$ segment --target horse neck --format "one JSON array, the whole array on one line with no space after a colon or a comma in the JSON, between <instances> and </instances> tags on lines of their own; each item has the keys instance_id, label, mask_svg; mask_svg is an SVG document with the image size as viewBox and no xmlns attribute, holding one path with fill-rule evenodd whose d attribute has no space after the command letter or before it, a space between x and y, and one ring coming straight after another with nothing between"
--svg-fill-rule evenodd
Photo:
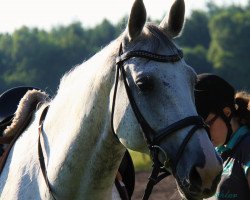
<instances>
[{"instance_id":1,"label":"horse neck","mask_svg":"<svg viewBox=\"0 0 250 200\"><path fill-rule=\"evenodd\" d=\"M115 75L114 70L115 66L106 66L110 61L103 62L105 65L96 62L98 55L85 64L87 64L93 68L91 70L85 66L79 66L66 77L60 87L57 95L51 104L45 123L45 133L48 133L45 137L46 151L48 159L48 175L52 185L56 188L56 193L62 195L62 197L77 198L83 197L94 199L107 199L111 198L111 191L114 179L125 149L117 140L111 131L110 122L110 92L113 85Z\"/></svg>"}]
</instances>

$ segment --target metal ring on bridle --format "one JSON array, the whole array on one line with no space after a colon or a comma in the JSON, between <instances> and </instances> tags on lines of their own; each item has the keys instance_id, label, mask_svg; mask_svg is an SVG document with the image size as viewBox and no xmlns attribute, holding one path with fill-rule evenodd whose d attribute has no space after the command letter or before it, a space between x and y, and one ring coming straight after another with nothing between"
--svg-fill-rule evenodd
<instances>
[{"instance_id":1,"label":"metal ring on bridle","mask_svg":"<svg viewBox=\"0 0 250 200\"><path fill-rule=\"evenodd\" d=\"M158 145L155 145L151 147L157 149L161 152L162 152L165 158L165 159L164 163L160 163L163 165L160 167L167 167L165 168L170 167L170 159L167 155L166 151ZM157 158L158 160L160 159L158 158ZM158 162L160 162L159 160Z\"/></svg>"}]
</instances>

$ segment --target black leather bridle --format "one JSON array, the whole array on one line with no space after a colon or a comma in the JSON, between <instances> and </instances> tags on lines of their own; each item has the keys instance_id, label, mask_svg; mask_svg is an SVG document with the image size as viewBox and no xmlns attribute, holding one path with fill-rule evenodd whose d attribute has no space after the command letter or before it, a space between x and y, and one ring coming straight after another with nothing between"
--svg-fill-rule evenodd
<instances>
[{"instance_id":1,"label":"black leather bridle","mask_svg":"<svg viewBox=\"0 0 250 200\"><path fill-rule=\"evenodd\" d=\"M149 52L140 50L134 51L122 52L122 44L119 50L119 55L116 60L116 73L114 89L112 106L111 117L111 126L113 134L117 137L115 132L113 123L115 106L119 76L121 72L126 91L130 104L143 133L143 135L149 149L153 162L153 169L148 182L143 198L143 200L147 200L151 193L154 186L164 178L170 174L165 168L166 163L162 164L158 158L159 151L162 151L166 156L166 154L162 148L159 145L164 138L168 137L177 131L181 129L191 125L195 125L189 132L185 138L180 146L175 158L172 158L170 164L172 170L172 174L175 175L177 166L179 161L186 146L190 139L197 129L207 127L200 116L193 116L187 117L170 125L165 128L158 131L153 130L149 124L145 119L139 109L133 97L132 92L128 84L126 73L124 67L124 62L131 58L138 57L156 61L157 62L167 62L165 63L181 61L183 55L182 51L178 49L176 53L169 55L162 55L156 54ZM46 106L43 111L40 118L39 123L38 153L40 166L47 186L51 195L53 199L56 199L53 191L48 179L41 143L41 139L43 131L43 123L45 119L49 106Z\"/></svg>"},{"instance_id":2,"label":"black leather bridle","mask_svg":"<svg viewBox=\"0 0 250 200\"><path fill-rule=\"evenodd\" d=\"M148 199L151 193L154 186L164 178L171 173L165 170L164 164L161 163L158 158L159 151L161 151L166 155L165 151L159 146L160 142L167 137L168 137L177 131L191 125L195 125L189 132L185 138L180 146L175 158L172 158L170 164L172 170L172 174L175 176L178 163L188 142L197 129L204 128L205 126L203 119L199 116L190 116L180 120L170 125L165 128L158 131L154 130L145 119L137 105L134 98L132 94L131 88L129 86L126 73L124 67L124 62L132 58L138 57L156 61L157 62L165 62L167 63L172 62L176 62L182 60L183 54L181 50L177 49L177 53L169 55L162 55L156 54L146 51L139 50L133 51L123 52L121 43L119 51L119 55L116 60L116 77L115 81L113 98L111 116L111 125L113 133L117 137L115 133L113 121L114 117L115 104L116 100L118 83L120 73L121 73L125 87L128 98L133 111L140 126L142 130L143 135L149 149L153 162L153 169L151 174L144 194L143 199L144 200Z\"/></svg>"}]
</instances>

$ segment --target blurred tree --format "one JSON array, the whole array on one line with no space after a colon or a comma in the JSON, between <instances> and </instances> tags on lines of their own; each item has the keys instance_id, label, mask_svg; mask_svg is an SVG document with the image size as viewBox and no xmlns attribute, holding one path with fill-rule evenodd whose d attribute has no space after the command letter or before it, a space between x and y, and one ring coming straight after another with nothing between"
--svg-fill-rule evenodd
<instances>
[{"instance_id":1,"label":"blurred tree","mask_svg":"<svg viewBox=\"0 0 250 200\"><path fill-rule=\"evenodd\" d=\"M115 26L112 25L108 20L104 19L101 24L100 24L93 28L88 30L88 46L89 44L92 48L94 52L99 51L101 47L105 46L112 41L116 37L117 33Z\"/></svg>"},{"instance_id":2,"label":"blurred tree","mask_svg":"<svg viewBox=\"0 0 250 200\"><path fill-rule=\"evenodd\" d=\"M54 82L53 89L57 89L56 88L59 83L59 80L61 76L72 67L80 64L86 59L90 56L92 48L88 45L86 32L83 28L80 22L75 22L66 27L61 26L56 27L52 29L50 33L48 33L47 44L44 49L44 53L48 54L44 57L47 58L46 62L51 64L46 66L46 72L51 72L46 75L47 79L50 83ZM46 48L49 52L46 52Z\"/></svg>"},{"instance_id":3,"label":"blurred tree","mask_svg":"<svg viewBox=\"0 0 250 200\"><path fill-rule=\"evenodd\" d=\"M208 26L209 19L207 14L203 11L193 11L190 17L186 21L182 35L176 39L176 41L180 46L184 47L184 53L185 59L188 64L194 68L197 73L208 72L212 72L213 68L211 64L207 59L207 50L209 46L211 40Z\"/></svg>"},{"instance_id":4,"label":"blurred tree","mask_svg":"<svg viewBox=\"0 0 250 200\"><path fill-rule=\"evenodd\" d=\"M119 20L115 27L115 38L119 36L125 29L127 25L128 17L127 15L125 16Z\"/></svg>"},{"instance_id":5,"label":"blurred tree","mask_svg":"<svg viewBox=\"0 0 250 200\"><path fill-rule=\"evenodd\" d=\"M1 34L0 37L0 92L4 90L6 88L6 84L4 78L4 74L9 70L14 68L14 65L11 54L12 47L13 45L11 35L7 34Z\"/></svg>"},{"instance_id":6,"label":"blurred tree","mask_svg":"<svg viewBox=\"0 0 250 200\"><path fill-rule=\"evenodd\" d=\"M208 72L211 73L213 72L213 68L211 64L211 63L208 62L207 57L207 50L201 45L197 45L196 47L192 48L184 48L184 52L186 63L193 67L197 74L202 73Z\"/></svg>"},{"instance_id":7,"label":"blurred tree","mask_svg":"<svg viewBox=\"0 0 250 200\"><path fill-rule=\"evenodd\" d=\"M6 57L9 58L9 63L5 62L4 61L4 66L6 70L2 77L7 85L11 86L17 84L28 84L32 83L35 79L36 70L35 68L31 68L26 64L29 64L28 60L30 59L34 59L35 51L36 53L37 40L32 32L31 33L27 27L22 27L22 28L15 32L9 39L8 35L0 44L1 48L5 48L4 46L8 45L6 53Z\"/></svg>"},{"instance_id":8,"label":"blurred tree","mask_svg":"<svg viewBox=\"0 0 250 200\"><path fill-rule=\"evenodd\" d=\"M115 25L111 24L108 20L104 20L99 24L92 28L85 29L80 22L74 22L67 26L59 26L55 27L49 31L40 30L36 28L23 27L10 34L0 34L0 92L10 87L21 85L33 85L45 89L55 91L59 83L60 77L73 66L80 64L102 48L115 38L126 28L127 22L127 15ZM222 7L217 6L213 0L209 0L207 4L208 11L193 11L190 17L186 20L186 24L181 37L176 39L177 44L184 48L185 59L198 73L205 72L214 72L229 80L238 87L246 87L250 88L250 80L246 75L250 70L248 55L250 44L248 37L250 33L250 0L245 7L236 6Z\"/></svg>"},{"instance_id":9,"label":"blurred tree","mask_svg":"<svg viewBox=\"0 0 250 200\"><path fill-rule=\"evenodd\" d=\"M248 53L250 50L250 42L249 38L250 32L250 9L243 9L239 7L231 6L231 7L219 13L212 18L209 25L211 35L212 39L211 46L208 53L208 58L213 64L215 68L215 72L222 76L229 81L234 85L239 88L250 88L250 79L245 75L250 74L250 62Z\"/></svg>"},{"instance_id":10,"label":"blurred tree","mask_svg":"<svg viewBox=\"0 0 250 200\"><path fill-rule=\"evenodd\" d=\"M182 46L189 47L194 47L197 45L201 45L208 49L210 41L210 36L208 26L208 14L202 11L193 11L190 17L186 20L183 32L181 36L182 37L177 38L178 43Z\"/></svg>"}]
</instances>

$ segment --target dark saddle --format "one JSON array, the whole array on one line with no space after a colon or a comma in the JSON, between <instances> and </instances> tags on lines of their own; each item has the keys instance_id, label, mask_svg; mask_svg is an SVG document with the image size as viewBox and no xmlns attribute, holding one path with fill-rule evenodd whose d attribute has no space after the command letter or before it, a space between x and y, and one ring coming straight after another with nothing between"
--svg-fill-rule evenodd
<instances>
[{"instance_id":1,"label":"dark saddle","mask_svg":"<svg viewBox=\"0 0 250 200\"><path fill-rule=\"evenodd\" d=\"M3 137L3 132L11 123L20 101L28 90L34 90L32 89L41 90L41 89L34 87L22 86L20 87L16 87L8 90L0 95L0 175L5 162L7 155L5 157L6 152L3 148L3 144L8 144L14 143L15 138L7 138ZM134 190L135 178L135 174L133 162L131 157L128 151L126 151L119 168L118 172L121 178L116 178L115 184L120 195L123 200L131 199ZM27 120L27 124L24 125L24 129L29 123L29 120ZM21 133L24 130L20 130ZM8 145L10 146L9 150L12 145ZM121 182L124 184L122 186Z\"/></svg>"},{"instance_id":2,"label":"dark saddle","mask_svg":"<svg viewBox=\"0 0 250 200\"><path fill-rule=\"evenodd\" d=\"M19 86L21 87L16 87L8 90L0 95L0 137L2 137L3 132L6 128L8 126L11 124L12 120L17 109L19 103L22 98L26 93L29 90L34 90L32 89L40 90L40 89L33 87L23 86ZM2 144L0 146L0 156L2 155L3 151Z\"/></svg>"},{"instance_id":3,"label":"dark saddle","mask_svg":"<svg viewBox=\"0 0 250 200\"><path fill-rule=\"evenodd\" d=\"M7 122L12 119L19 103L22 98L26 93L29 90L34 90L32 89L40 90L40 89L33 87L24 86L20 86L20 87L11 88L0 95L0 124L5 124L3 123Z\"/></svg>"}]
</instances>

